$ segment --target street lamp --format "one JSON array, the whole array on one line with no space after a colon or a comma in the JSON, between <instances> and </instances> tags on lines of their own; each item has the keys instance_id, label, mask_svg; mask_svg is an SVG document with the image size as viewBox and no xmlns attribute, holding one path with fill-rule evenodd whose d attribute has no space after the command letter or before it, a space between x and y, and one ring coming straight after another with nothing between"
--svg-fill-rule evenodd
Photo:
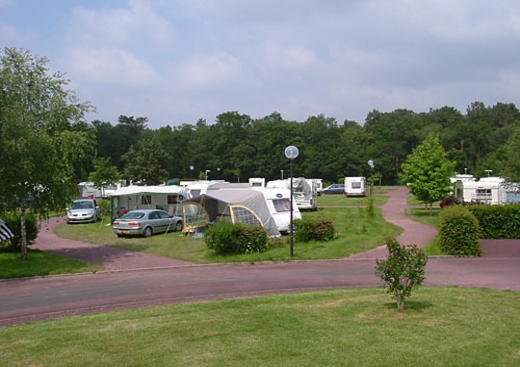
<instances>
[{"instance_id":1,"label":"street lamp","mask_svg":"<svg viewBox=\"0 0 520 367\"><path fill-rule=\"evenodd\" d=\"M211 170L207 170L209 169L205 170L205 179L207 182L208 178L208 172L211 172Z\"/></svg>"},{"instance_id":2,"label":"street lamp","mask_svg":"<svg viewBox=\"0 0 520 367\"><path fill-rule=\"evenodd\" d=\"M288 146L285 150L285 155L290 161L290 256L293 257L294 240L293 229L293 160L297 158L299 154L298 148L294 146Z\"/></svg>"},{"instance_id":3,"label":"street lamp","mask_svg":"<svg viewBox=\"0 0 520 367\"><path fill-rule=\"evenodd\" d=\"M283 176L284 170L282 169L280 170L281 174L281 180L283 180Z\"/></svg>"},{"instance_id":4,"label":"street lamp","mask_svg":"<svg viewBox=\"0 0 520 367\"><path fill-rule=\"evenodd\" d=\"M371 180L370 185L370 196L373 196L373 184L374 186L373 177L374 160L370 160L367 162L370 167Z\"/></svg>"},{"instance_id":5,"label":"street lamp","mask_svg":"<svg viewBox=\"0 0 520 367\"><path fill-rule=\"evenodd\" d=\"M483 171L487 172L488 177L491 175L489 174L493 172L493 170L491 170L487 169L489 170L485 170Z\"/></svg>"},{"instance_id":6,"label":"street lamp","mask_svg":"<svg viewBox=\"0 0 520 367\"><path fill-rule=\"evenodd\" d=\"M192 165L190 165L189 168L191 172L191 177L193 177L194 166Z\"/></svg>"}]
</instances>

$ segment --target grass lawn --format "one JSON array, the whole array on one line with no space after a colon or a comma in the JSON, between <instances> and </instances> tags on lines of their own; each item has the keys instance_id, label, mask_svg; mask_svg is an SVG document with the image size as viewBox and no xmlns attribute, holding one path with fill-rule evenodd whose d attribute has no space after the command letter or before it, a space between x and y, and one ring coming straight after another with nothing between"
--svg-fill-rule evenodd
<instances>
[{"instance_id":1,"label":"grass lawn","mask_svg":"<svg viewBox=\"0 0 520 367\"><path fill-rule=\"evenodd\" d=\"M313 366L396 366L405 367L428 366L436 367L487 366L515 367L520 365L520 292L480 289L442 288L421 288L408 302L404 313L400 314L388 295L376 288L339 290L174 305L63 318L0 328L0 364L12 366L126 366Z\"/></svg>"},{"instance_id":2,"label":"grass lawn","mask_svg":"<svg viewBox=\"0 0 520 367\"><path fill-rule=\"evenodd\" d=\"M186 237L176 232L158 235L147 238L119 238L112 232L112 228L101 223L73 225L62 224L55 229L55 233L61 237L153 254L199 263L230 262L254 262L268 260L276 261L289 260L289 236L271 240L271 244L267 251L260 253L237 255L216 255L207 248L203 240ZM294 252L294 259L321 259L346 257L351 254L364 251L382 245L386 237L394 237L401 233L402 229L385 221L382 216L381 210L376 208L374 218L367 218L366 209L350 208L328 208L313 212L304 212L303 216L334 220L337 233L337 238L327 242L312 241L308 243L295 243Z\"/></svg>"},{"instance_id":3,"label":"grass lawn","mask_svg":"<svg viewBox=\"0 0 520 367\"><path fill-rule=\"evenodd\" d=\"M0 252L0 279L34 276L57 274L86 272L102 270L102 267L93 264L89 264L74 260L61 256L55 255L37 250L29 250L28 255L28 260L24 261L20 260L20 253L16 252Z\"/></svg>"},{"instance_id":4,"label":"grass lawn","mask_svg":"<svg viewBox=\"0 0 520 367\"><path fill-rule=\"evenodd\" d=\"M418 222L428 225L432 226L438 229L438 217L440 213L440 208L433 208L431 217L430 214L430 210L422 208L412 208L406 210L406 215L412 219ZM439 240L438 236L430 242L424 249L428 256L439 255L446 255L440 248Z\"/></svg>"},{"instance_id":5,"label":"grass lawn","mask_svg":"<svg viewBox=\"0 0 520 367\"><path fill-rule=\"evenodd\" d=\"M368 206L368 197L351 197L347 198L342 194L336 194L334 195L322 195L318 197L318 207L325 206ZM390 196L374 196L374 206L381 206L385 204L388 200Z\"/></svg>"},{"instance_id":6,"label":"grass lawn","mask_svg":"<svg viewBox=\"0 0 520 367\"><path fill-rule=\"evenodd\" d=\"M424 208L424 202L420 201L413 195L412 195L408 197L407 202L409 205L416 206L423 206ZM439 209L439 207L441 202L440 200L432 203L433 207L433 209ZM428 206L429 208L429 205Z\"/></svg>"}]
</instances>

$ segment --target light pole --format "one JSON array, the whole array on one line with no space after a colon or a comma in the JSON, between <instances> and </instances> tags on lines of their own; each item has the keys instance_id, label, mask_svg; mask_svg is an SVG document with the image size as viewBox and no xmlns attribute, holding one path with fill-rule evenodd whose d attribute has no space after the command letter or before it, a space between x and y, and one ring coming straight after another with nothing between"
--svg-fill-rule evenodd
<instances>
[{"instance_id":1,"label":"light pole","mask_svg":"<svg viewBox=\"0 0 520 367\"><path fill-rule=\"evenodd\" d=\"M491 170L487 169L489 170L485 170L483 171L487 172L488 177L491 175L489 174L493 172L493 170Z\"/></svg>"},{"instance_id":2,"label":"light pole","mask_svg":"<svg viewBox=\"0 0 520 367\"><path fill-rule=\"evenodd\" d=\"M208 173L212 171L211 170L207 170L209 169L205 170L205 179L207 182L208 178Z\"/></svg>"},{"instance_id":3,"label":"light pole","mask_svg":"<svg viewBox=\"0 0 520 367\"><path fill-rule=\"evenodd\" d=\"M370 196L373 196L373 186L374 184L373 179L373 175L374 161L369 159L368 164L370 167L371 178L370 187Z\"/></svg>"},{"instance_id":4,"label":"light pole","mask_svg":"<svg viewBox=\"0 0 520 367\"><path fill-rule=\"evenodd\" d=\"M282 169L280 170L281 174L281 180L283 180L283 176L284 170Z\"/></svg>"},{"instance_id":5,"label":"light pole","mask_svg":"<svg viewBox=\"0 0 520 367\"><path fill-rule=\"evenodd\" d=\"M290 161L290 256L293 257L294 240L293 231L293 160L298 157L299 151L297 147L293 146L288 146L285 150L285 155Z\"/></svg>"},{"instance_id":6,"label":"light pole","mask_svg":"<svg viewBox=\"0 0 520 367\"><path fill-rule=\"evenodd\" d=\"M194 166L192 165L190 165L189 168L191 172L191 176L193 177Z\"/></svg>"}]
</instances>

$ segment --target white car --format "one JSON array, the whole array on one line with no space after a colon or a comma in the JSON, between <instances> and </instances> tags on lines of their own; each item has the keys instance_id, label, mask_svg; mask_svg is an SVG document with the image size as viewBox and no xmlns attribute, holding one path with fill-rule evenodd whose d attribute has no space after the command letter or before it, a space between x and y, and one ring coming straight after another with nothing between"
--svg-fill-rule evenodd
<instances>
[{"instance_id":1,"label":"white car","mask_svg":"<svg viewBox=\"0 0 520 367\"><path fill-rule=\"evenodd\" d=\"M67 224L76 223L82 223L97 222L101 217L101 212L100 208L97 203L95 199L84 199L74 201L71 207L67 209Z\"/></svg>"}]
</instances>

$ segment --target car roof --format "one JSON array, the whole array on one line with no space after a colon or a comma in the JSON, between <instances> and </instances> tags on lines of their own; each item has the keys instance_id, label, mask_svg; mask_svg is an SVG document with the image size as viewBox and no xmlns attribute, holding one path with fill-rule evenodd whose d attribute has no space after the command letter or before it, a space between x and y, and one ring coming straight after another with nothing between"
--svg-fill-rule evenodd
<instances>
[{"instance_id":1,"label":"car roof","mask_svg":"<svg viewBox=\"0 0 520 367\"><path fill-rule=\"evenodd\" d=\"M136 209L134 210L128 211L128 213L137 212L148 213L158 211L163 212L167 212L161 209Z\"/></svg>"}]
</instances>

